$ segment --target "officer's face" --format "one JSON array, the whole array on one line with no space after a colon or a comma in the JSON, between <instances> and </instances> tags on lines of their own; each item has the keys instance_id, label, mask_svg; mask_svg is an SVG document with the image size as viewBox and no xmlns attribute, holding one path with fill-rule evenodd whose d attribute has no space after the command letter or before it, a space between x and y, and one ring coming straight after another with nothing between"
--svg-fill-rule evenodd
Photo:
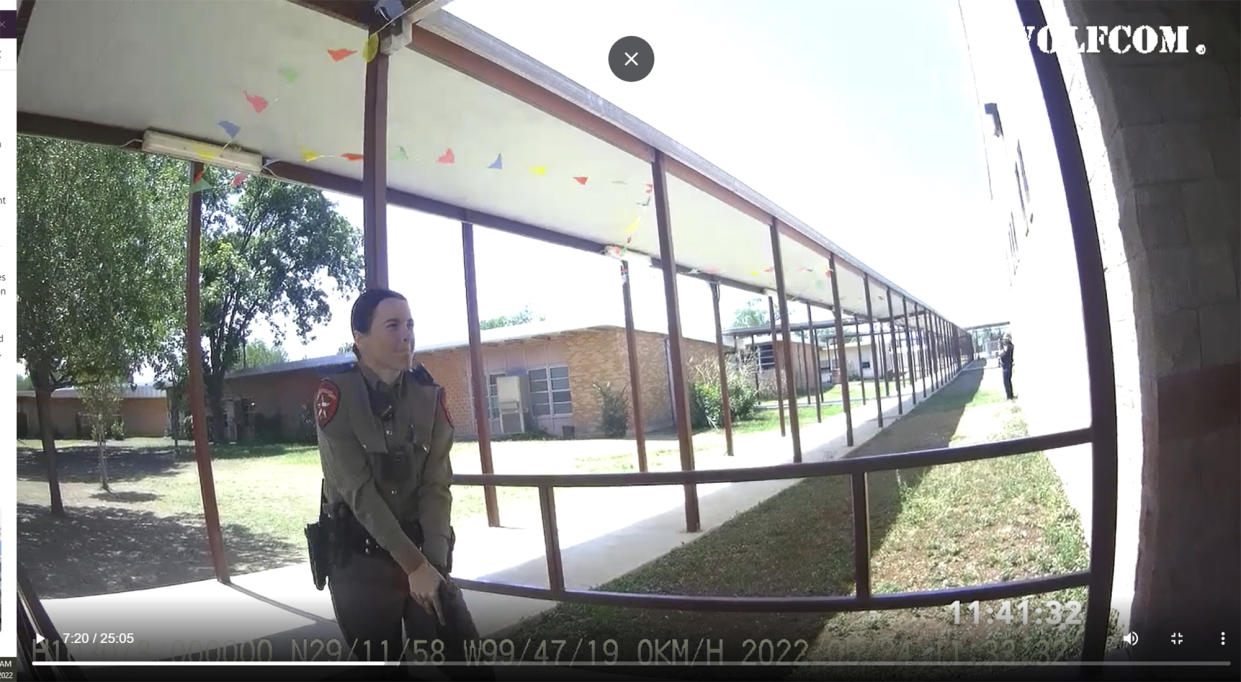
<instances>
[{"instance_id":1,"label":"officer's face","mask_svg":"<svg viewBox=\"0 0 1241 682\"><path fill-rule=\"evenodd\" d=\"M355 340L365 361L376 370L403 371L410 368L414 346L414 324L407 301L389 297L378 304L373 314L369 333L354 332Z\"/></svg>"}]
</instances>

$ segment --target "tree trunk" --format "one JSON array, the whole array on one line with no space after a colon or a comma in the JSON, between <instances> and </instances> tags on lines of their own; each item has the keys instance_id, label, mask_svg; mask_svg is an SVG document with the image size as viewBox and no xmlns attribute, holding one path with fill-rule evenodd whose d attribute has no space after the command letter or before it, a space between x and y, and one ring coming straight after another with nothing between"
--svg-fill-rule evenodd
<instances>
[{"instance_id":1,"label":"tree trunk","mask_svg":"<svg viewBox=\"0 0 1241 682\"><path fill-rule=\"evenodd\" d=\"M105 444L104 439L97 442L98 451L100 475L101 486L104 491L111 492L109 485L106 465Z\"/></svg>"},{"instance_id":2,"label":"tree trunk","mask_svg":"<svg viewBox=\"0 0 1241 682\"><path fill-rule=\"evenodd\" d=\"M223 376L205 375L204 380L208 403L212 417L212 442L224 444L228 442L226 414L223 397Z\"/></svg>"},{"instance_id":3,"label":"tree trunk","mask_svg":"<svg viewBox=\"0 0 1241 682\"><path fill-rule=\"evenodd\" d=\"M36 406L49 485L51 514L63 517L64 511L59 486L56 463L56 451L50 404L51 390L45 387L51 384L49 373L45 372L35 380L36 390ZM41 373L34 371L32 377L36 376Z\"/></svg>"}]
</instances>

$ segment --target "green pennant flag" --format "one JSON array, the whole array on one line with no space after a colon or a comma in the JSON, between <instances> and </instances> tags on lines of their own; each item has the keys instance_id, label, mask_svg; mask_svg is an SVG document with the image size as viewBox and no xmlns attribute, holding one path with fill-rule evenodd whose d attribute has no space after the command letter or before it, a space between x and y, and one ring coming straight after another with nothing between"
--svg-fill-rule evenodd
<instances>
[{"instance_id":1,"label":"green pennant flag","mask_svg":"<svg viewBox=\"0 0 1241 682\"><path fill-rule=\"evenodd\" d=\"M190 194L203 191L211 188L212 186L204 177L200 176L190 187Z\"/></svg>"}]
</instances>

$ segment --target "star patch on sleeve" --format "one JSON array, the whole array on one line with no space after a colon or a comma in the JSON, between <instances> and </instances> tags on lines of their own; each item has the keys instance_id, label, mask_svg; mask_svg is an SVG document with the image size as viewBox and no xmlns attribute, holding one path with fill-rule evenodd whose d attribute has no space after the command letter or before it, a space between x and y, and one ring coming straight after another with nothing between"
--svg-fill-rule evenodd
<instances>
[{"instance_id":1,"label":"star patch on sleeve","mask_svg":"<svg viewBox=\"0 0 1241 682\"><path fill-rule=\"evenodd\" d=\"M314 407L317 421L320 428L324 427L335 417L339 404L340 392L338 387L332 380L323 379L320 384L315 399Z\"/></svg>"}]
</instances>

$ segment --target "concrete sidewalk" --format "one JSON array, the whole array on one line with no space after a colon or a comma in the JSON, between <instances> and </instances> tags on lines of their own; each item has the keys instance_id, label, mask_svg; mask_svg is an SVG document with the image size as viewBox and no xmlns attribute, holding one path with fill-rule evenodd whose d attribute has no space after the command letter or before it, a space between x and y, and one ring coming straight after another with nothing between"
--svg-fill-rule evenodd
<instances>
[{"instance_id":1,"label":"concrete sidewalk","mask_svg":"<svg viewBox=\"0 0 1241 682\"><path fill-rule=\"evenodd\" d=\"M327 591L315 591L306 563L234 577L230 586L211 580L138 591L43 601L60 633L132 632L137 643L131 646L78 644L71 649L76 660L160 660L212 650L223 660L292 660L298 652L318 660L339 660L339 633ZM575 589L589 589L620 576L701 535L685 533L684 490L679 485L646 487L557 489L556 506L566 586ZM488 528L484 521L458 526L454 577L547 587L548 581L540 517L535 506L533 514L504 513L505 527ZM708 532L799 481L787 480L699 485L701 531ZM484 637L555 606L556 602L468 591L465 598ZM744 467L789 463L792 459L791 440L775 431L738 435L735 458L712 458L705 468ZM846 445L844 414L800 426L804 462L838 459L854 449ZM875 404L853 409L855 448L877 433ZM895 394L883 401L886 425L898 419ZM914 406L907 392L903 402L906 415Z\"/></svg>"}]
</instances>

